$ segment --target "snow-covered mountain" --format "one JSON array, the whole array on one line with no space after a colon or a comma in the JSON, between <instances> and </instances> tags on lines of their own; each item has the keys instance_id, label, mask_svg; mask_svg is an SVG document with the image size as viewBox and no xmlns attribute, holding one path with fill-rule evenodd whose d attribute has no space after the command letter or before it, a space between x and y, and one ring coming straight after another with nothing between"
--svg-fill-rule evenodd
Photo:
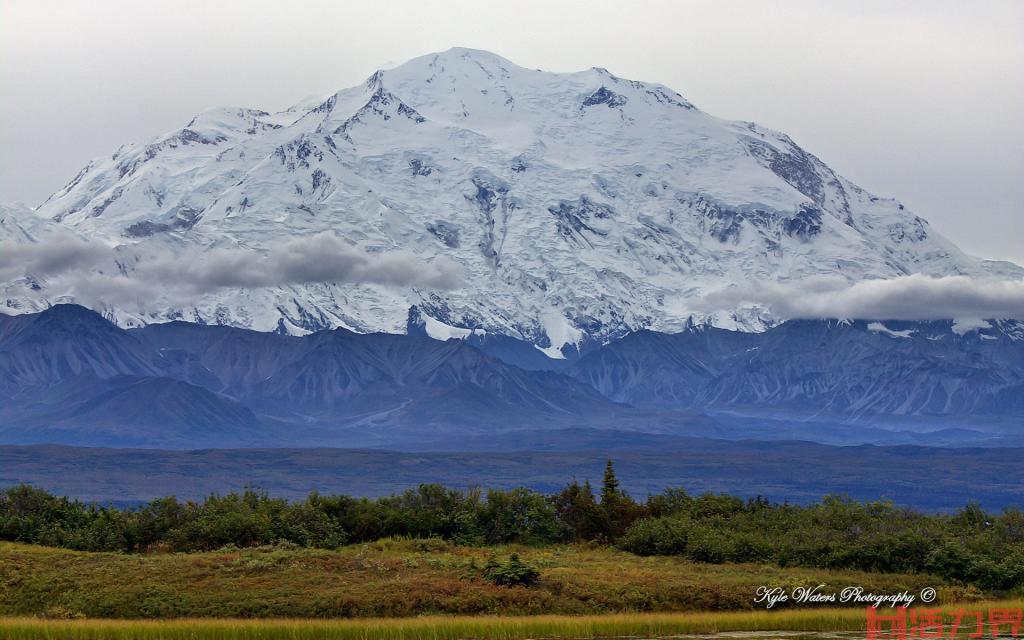
<instances>
[{"instance_id":1,"label":"snow-covered mountain","mask_svg":"<svg viewBox=\"0 0 1024 640\"><path fill-rule=\"evenodd\" d=\"M896 200L877 197L840 176L784 135L753 124L710 117L667 86L621 79L599 67L571 74L526 69L484 51L453 49L374 73L361 85L275 113L239 108L214 109L197 115L181 129L94 160L34 211L5 208L0 214L0 243L42 243L56 227L114 248L113 273L131 279L152 248L199 257L213 248L262 253L283 241L328 231L367 255L401 251L426 264L445 259L454 263L463 285L452 289L359 282L284 282L277 286L202 290L187 304L152 289L136 304L87 300L33 273L9 279L0 289L9 312L39 310L54 302L77 300L101 309L122 327L178 319L300 334L331 326L362 332L404 332L411 315L434 337L465 336L469 329L520 337L550 352L588 338L601 342L642 327L672 333L693 320L727 328L762 329L779 321L755 303L709 311L695 303L704 295L741 283L786 282L835 273L851 281L911 274L1022 277L1024 269L969 257Z\"/></svg>"}]
</instances>

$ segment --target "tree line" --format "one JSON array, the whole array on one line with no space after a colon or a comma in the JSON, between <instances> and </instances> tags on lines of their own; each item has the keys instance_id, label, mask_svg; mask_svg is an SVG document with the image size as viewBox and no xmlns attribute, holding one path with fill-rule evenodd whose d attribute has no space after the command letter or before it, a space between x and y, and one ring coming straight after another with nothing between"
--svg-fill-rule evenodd
<instances>
[{"instance_id":1,"label":"tree line","mask_svg":"<svg viewBox=\"0 0 1024 640\"><path fill-rule=\"evenodd\" d=\"M930 574L993 591L1024 591L1024 512L1014 507L993 515L973 503L954 514L928 514L882 502L858 502L834 495L807 506L707 493L696 496L676 487L638 501L622 490L610 460L598 492L587 482L571 482L553 495L525 489L457 490L429 483L397 495L376 499L312 493L306 499L292 502L252 490L185 502L169 497L156 499L138 508L122 509L59 497L25 484L0 491L0 540L92 551L140 552L213 550L229 545L244 547L286 542L301 546L328 549L390 537L439 538L464 545L545 544L588 542L608 544L639 555L674 555L709 563L753 562L787 566Z\"/></svg>"}]
</instances>

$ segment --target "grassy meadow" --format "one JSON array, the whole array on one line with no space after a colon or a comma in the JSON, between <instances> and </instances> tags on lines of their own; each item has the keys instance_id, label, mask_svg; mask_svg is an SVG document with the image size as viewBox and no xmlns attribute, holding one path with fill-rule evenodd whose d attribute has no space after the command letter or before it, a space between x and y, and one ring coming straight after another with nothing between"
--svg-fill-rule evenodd
<instances>
[{"instance_id":1,"label":"grassy meadow","mask_svg":"<svg viewBox=\"0 0 1024 640\"><path fill-rule=\"evenodd\" d=\"M865 626L864 604L838 610L818 604L781 604L771 612L753 600L758 589L810 587L831 594L853 585L873 594L920 593L926 586L938 590L938 605L1024 596L1024 514L1012 508L993 515L972 504L953 515L923 514L884 503L858 503L834 496L806 507L671 489L638 503L621 490L610 461L598 495L588 483L572 482L555 495L523 490L459 491L431 484L378 500L314 494L292 503L254 491L206 498L202 503L157 499L135 510L85 504L22 485L0 491L0 640L45 638L49 640L391 638L399 639L659 637L727 631L857 632Z\"/></svg>"},{"instance_id":2,"label":"grassy meadow","mask_svg":"<svg viewBox=\"0 0 1024 640\"><path fill-rule=\"evenodd\" d=\"M829 591L856 584L877 593L915 592L926 586L937 587L946 602L979 595L978 591L945 585L937 578L916 574L889 574L778 567L758 564L703 564L676 557L643 557L610 548L591 545L468 547L437 540L387 540L350 546L334 551L275 546L196 553L134 553L82 552L13 543L0 543L0 617L30 616L143 619L194 618L361 618L436 615L586 615L620 613L751 610L754 591L761 585L787 587L824 584ZM500 587L481 578L481 569L493 553L501 557L513 552L541 572L535 586Z\"/></svg>"}]
</instances>

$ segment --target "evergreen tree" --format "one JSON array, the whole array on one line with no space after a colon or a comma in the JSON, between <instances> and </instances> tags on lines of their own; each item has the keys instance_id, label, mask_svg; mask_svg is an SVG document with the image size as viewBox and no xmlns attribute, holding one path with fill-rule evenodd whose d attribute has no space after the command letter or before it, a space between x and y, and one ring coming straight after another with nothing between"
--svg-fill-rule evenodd
<instances>
[{"instance_id":1,"label":"evergreen tree","mask_svg":"<svg viewBox=\"0 0 1024 640\"><path fill-rule=\"evenodd\" d=\"M614 507L619 501L621 495L619 487L619 482L616 477L612 460L608 459L606 463L601 493L601 503L606 509Z\"/></svg>"},{"instance_id":2,"label":"evergreen tree","mask_svg":"<svg viewBox=\"0 0 1024 640\"><path fill-rule=\"evenodd\" d=\"M606 464L601 492L601 502L600 507L603 515L604 525L604 534L607 539L612 540L619 538L636 519L647 514L645 509L636 503L620 488L620 484L615 474L613 462L609 459Z\"/></svg>"}]
</instances>

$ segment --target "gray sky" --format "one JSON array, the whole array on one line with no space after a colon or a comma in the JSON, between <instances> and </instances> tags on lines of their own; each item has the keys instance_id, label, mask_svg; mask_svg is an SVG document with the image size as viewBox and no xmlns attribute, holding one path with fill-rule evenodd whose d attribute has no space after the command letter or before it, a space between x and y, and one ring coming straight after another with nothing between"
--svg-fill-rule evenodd
<instances>
[{"instance_id":1,"label":"gray sky","mask_svg":"<svg viewBox=\"0 0 1024 640\"><path fill-rule=\"evenodd\" d=\"M362 82L374 69L458 45L490 50L524 66L565 72L599 65L622 77L665 83L712 115L753 121L785 132L844 175L877 194L898 197L970 253L1024 263L1024 2L866 1L642 1L428 1L342 2L0 0L0 200L37 204L70 179L91 158L183 125L196 113L211 106L251 106L276 111L313 94L324 94Z\"/></svg>"}]
</instances>

